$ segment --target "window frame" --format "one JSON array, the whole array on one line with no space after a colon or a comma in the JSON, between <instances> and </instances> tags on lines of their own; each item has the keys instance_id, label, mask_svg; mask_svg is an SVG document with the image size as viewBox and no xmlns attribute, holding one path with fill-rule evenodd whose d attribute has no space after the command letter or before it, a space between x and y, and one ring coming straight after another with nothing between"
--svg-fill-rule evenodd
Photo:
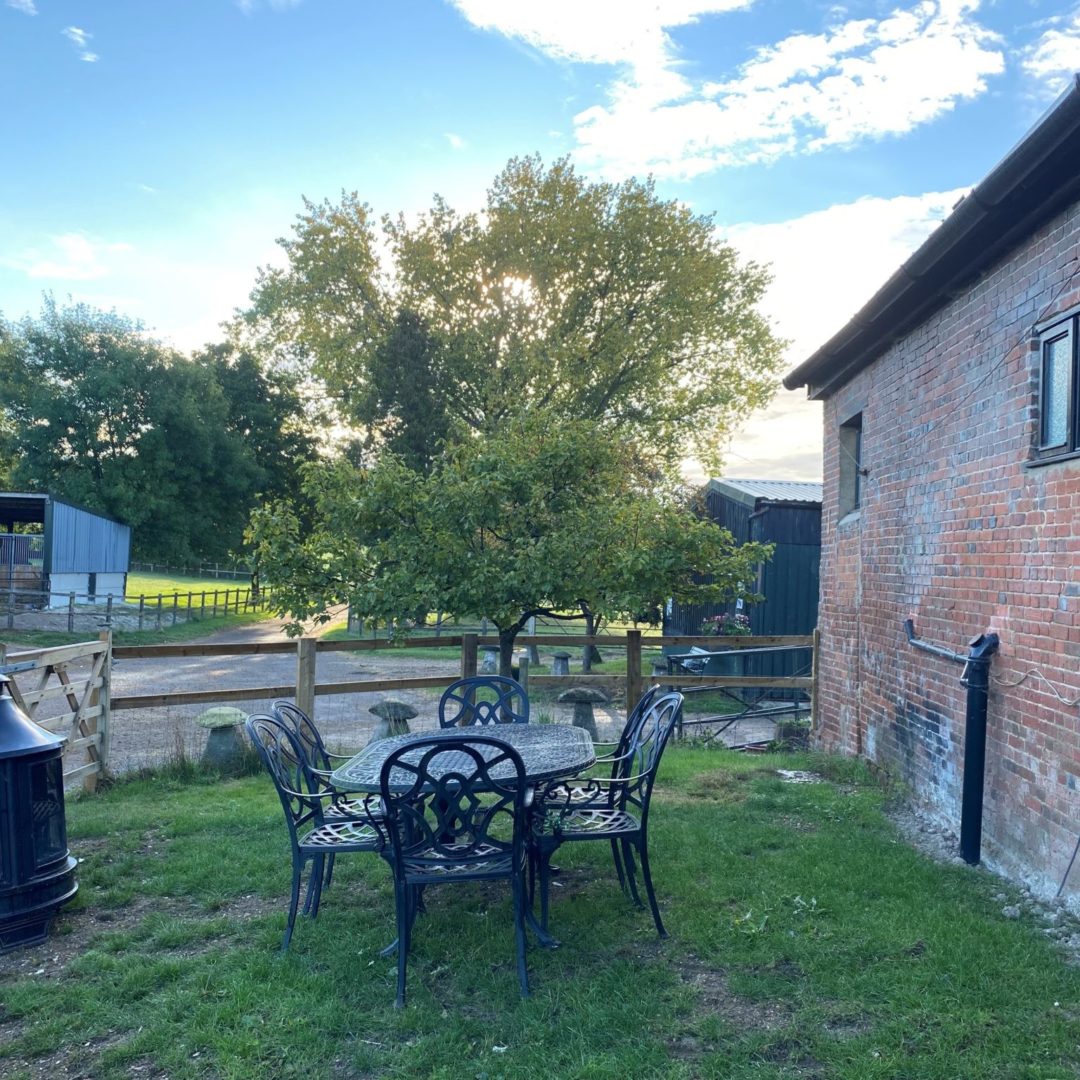
<instances>
[{"instance_id":1,"label":"window frame","mask_svg":"<svg viewBox=\"0 0 1080 1080\"><path fill-rule=\"evenodd\" d=\"M1080 455L1080 352L1078 348L1080 309L1074 309L1063 315L1058 315L1050 322L1038 330L1036 372L1037 376L1036 419L1031 459L1031 465ZM1050 417L1047 407L1047 394L1050 384L1047 376L1050 347L1064 338L1067 342L1067 385L1065 391L1065 435L1063 441L1047 442L1047 422Z\"/></svg>"},{"instance_id":2,"label":"window frame","mask_svg":"<svg viewBox=\"0 0 1080 1080\"><path fill-rule=\"evenodd\" d=\"M839 460L838 467L838 509L840 519L861 512L862 500L862 479L864 475L863 458L863 410L859 410L849 416L839 424L838 435Z\"/></svg>"}]
</instances>

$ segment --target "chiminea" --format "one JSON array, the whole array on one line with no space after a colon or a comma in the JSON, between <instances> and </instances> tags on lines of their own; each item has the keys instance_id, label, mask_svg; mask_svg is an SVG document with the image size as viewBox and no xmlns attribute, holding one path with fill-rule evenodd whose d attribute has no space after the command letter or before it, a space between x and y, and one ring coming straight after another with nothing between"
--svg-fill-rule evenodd
<instances>
[{"instance_id":1,"label":"chiminea","mask_svg":"<svg viewBox=\"0 0 1080 1080\"><path fill-rule=\"evenodd\" d=\"M67 848L62 765L63 738L53 735L32 722L15 704L8 687L9 679L0 673L0 953L44 940L57 907L76 894L75 863Z\"/></svg>"}]
</instances>

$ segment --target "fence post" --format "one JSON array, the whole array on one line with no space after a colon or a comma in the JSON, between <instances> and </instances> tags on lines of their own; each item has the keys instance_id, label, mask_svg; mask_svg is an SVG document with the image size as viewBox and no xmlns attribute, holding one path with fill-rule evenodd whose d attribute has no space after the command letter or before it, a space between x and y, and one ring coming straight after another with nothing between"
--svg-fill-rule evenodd
<instances>
[{"instance_id":1,"label":"fence post","mask_svg":"<svg viewBox=\"0 0 1080 1080\"><path fill-rule=\"evenodd\" d=\"M435 625L435 636L437 640L441 635L442 622L443 618L443 614L441 611L437 613Z\"/></svg>"},{"instance_id":2,"label":"fence post","mask_svg":"<svg viewBox=\"0 0 1080 1080\"><path fill-rule=\"evenodd\" d=\"M810 727L811 732L818 730L819 720L819 665L820 631L816 626L813 632L811 675L812 684L811 689L811 704Z\"/></svg>"},{"instance_id":3,"label":"fence post","mask_svg":"<svg viewBox=\"0 0 1080 1080\"><path fill-rule=\"evenodd\" d=\"M163 594L159 593L157 598L156 617L156 629L161 631L162 624Z\"/></svg>"},{"instance_id":4,"label":"fence post","mask_svg":"<svg viewBox=\"0 0 1080 1080\"><path fill-rule=\"evenodd\" d=\"M538 644L535 641L527 646L530 663L540 665L540 660ZM536 634L536 617L532 616L528 621L526 628L526 632L528 636L535 638Z\"/></svg>"},{"instance_id":5,"label":"fence post","mask_svg":"<svg viewBox=\"0 0 1080 1080\"><path fill-rule=\"evenodd\" d=\"M530 661L528 655L524 653L519 660L519 670L518 681L524 694L528 697L529 674Z\"/></svg>"},{"instance_id":6,"label":"fence post","mask_svg":"<svg viewBox=\"0 0 1080 1080\"><path fill-rule=\"evenodd\" d=\"M108 630L99 634L99 640L107 644L101 670L102 686L93 692L91 703L100 705L100 715L97 719L96 727L100 735L99 754L99 764L100 772L97 776L89 773L87 781L92 777L97 780L99 776L103 778L109 767L111 751L111 707L112 631Z\"/></svg>"},{"instance_id":7,"label":"fence post","mask_svg":"<svg viewBox=\"0 0 1080 1080\"><path fill-rule=\"evenodd\" d=\"M642 635L640 630L629 630L626 634L626 664L627 680L625 708L628 714L636 707L642 693L641 639Z\"/></svg>"},{"instance_id":8,"label":"fence post","mask_svg":"<svg viewBox=\"0 0 1080 1080\"><path fill-rule=\"evenodd\" d=\"M171 625L175 627L177 623L178 611L178 599L179 595L178 591L174 591L174 594L171 613Z\"/></svg>"},{"instance_id":9,"label":"fence post","mask_svg":"<svg viewBox=\"0 0 1080 1080\"><path fill-rule=\"evenodd\" d=\"M139 599L138 618L138 630L141 632L144 628L145 596L140 595Z\"/></svg>"},{"instance_id":10,"label":"fence post","mask_svg":"<svg viewBox=\"0 0 1080 1080\"><path fill-rule=\"evenodd\" d=\"M113 600L113 596L110 592L107 597L105 623L106 627L111 629L112 623Z\"/></svg>"},{"instance_id":11,"label":"fence post","mask_svg":"<svg viewBox=\"0 0 1080 1080\"><path fill-rule=\"evenodd\" d=\"M74 624L76 597L75 591L69 594L68 606L67 629L68 633L74 633Z\"/></svg>"},{"instance_id":12,"label":"fence post","mask_svg":"<svg viewBox=\"0 0 1080 1080\"><path fill-rule=\"evenodd\" d=\"M206 590L203 590L201 594L200 617L200 621L204 620L205 618Z\"/></svg>"},{"instance_id":13,"label":"fence post","mask_svg":"<svg viewBox=\"0 0 1080 1080\"><path fill-rule=\"evenodd\" d=\"M468 678L477 675L478 634L468 633L463 635L462 641L461 664L461 678Z\"/></svg>"},{"instance_id":14,"label":"fence post","mask_svg":"<svg viewBox=\"0 0 1080 1080\"><path fill-rule=\"evenodd\" d=\"M15 590L12 586L8 591L7 627L10 629L14 627L15 605Z\"/></svg>"},{"instance_id":15,"label":"fence post","mask_svg":"<svg viewBox=\"0 0 1080 1080\"><path fill-rule=\"evenodd\" d=\"M316 638L300 637L297 642L297 671L295 700L297 707L304 711L308 717L314 719L314 709L316 670Z\"/></svg>"},{"instance_id":16,"label":"fence post","mask_svg":"<svg viewBox=\"0 0 1080 1080\"><path fill-rule=\"evenodd\" d=\"M192 617L193 597L193 591L189 591L187 598L187 604L186 621L191 621Z\"/></svg>"}]
</instances>

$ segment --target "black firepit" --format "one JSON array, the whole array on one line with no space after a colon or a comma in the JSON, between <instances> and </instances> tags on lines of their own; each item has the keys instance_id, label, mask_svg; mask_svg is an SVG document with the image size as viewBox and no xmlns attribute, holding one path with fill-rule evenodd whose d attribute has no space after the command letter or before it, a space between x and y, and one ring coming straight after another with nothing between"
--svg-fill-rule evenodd
<instances>
[{"instance_id":1,"label":"black firepit","mask_svg":"<svg viewBox=\"0 0 1080 1080\"><path fill-rule=\"evenodd\" d=\"M7 676L0 674L0 953L44 940L57 907L76 894L75 863L67 848L62 765L63 739L37 726L18 708L10 694Z\"/></svg>"}]
</instances>

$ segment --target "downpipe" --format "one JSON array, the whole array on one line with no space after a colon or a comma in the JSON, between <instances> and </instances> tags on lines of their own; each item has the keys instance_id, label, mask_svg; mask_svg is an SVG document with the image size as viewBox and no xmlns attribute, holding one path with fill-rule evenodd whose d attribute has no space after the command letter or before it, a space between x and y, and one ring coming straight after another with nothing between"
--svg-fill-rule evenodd
<instances>
[{"instance_id":1,"label":"downpipe","mask_svg":"<svg viewBox=\"0 0 1080 1080\"><path fill-rule=\"evenodd\" d=\"M960 835L960 855L970 865L978 865L981 858L981 839L984 793L987 720L990 664L999 646L998 634L993 633L981 634L970 641L966 655L923 641L915 635L913 620L907 619L904 623L908 643L918 649L963 665L960 681L966 688L965 734Z\"/></svg>"}]
</instances>

